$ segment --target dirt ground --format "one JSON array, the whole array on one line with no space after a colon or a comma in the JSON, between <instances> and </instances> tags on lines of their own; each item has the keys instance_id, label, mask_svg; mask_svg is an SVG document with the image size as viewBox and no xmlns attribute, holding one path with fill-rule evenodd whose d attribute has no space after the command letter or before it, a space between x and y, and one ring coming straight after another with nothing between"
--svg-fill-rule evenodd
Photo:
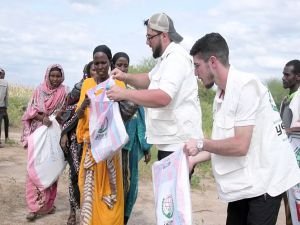
<instances>
[{"instance_id":1,"label":"dirt ground","mask_svg":"<svg viewBox=\"0 0 300 225\"><path fill-rule=\"evenodd\" d=\"M21 135L17 132L10 132L10 138L15 142L0 149L0 225L25 225L30 223L26 221L25 216L26 218L25 187L26 163L26 153L21 146L16 143ZM221 225L225 224L226 212L226 204L219 200L216 191L213 178L204 181L201 186L201 190L192 189L192 198L193 220L193 225ZM131 217L128 224L131 225L155 225L155 217L152 186L151 180L141 180L139 186L139 195ZM60 178L58 186L58 193L55 205L57 208L56 213L39 218L31 224L43 225L61 225L66 224L69 212L68 195L68 173L66 169ZM281 207L277 223L277 225L285 225L284 212L284 207Z\"/></svg>"}]
</instances>

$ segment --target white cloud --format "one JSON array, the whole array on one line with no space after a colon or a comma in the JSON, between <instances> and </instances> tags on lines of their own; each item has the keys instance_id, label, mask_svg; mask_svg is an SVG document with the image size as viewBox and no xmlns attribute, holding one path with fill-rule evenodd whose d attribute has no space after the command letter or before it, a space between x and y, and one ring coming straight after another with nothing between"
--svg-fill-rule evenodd
<instances>
[{"instance_id":1,"label":"white cloud","mask_svg":"<svg viewBox=\"0 0 300 225\"><path fill-rule=\"evenodd\" d=\"M71 5L73 9L74 10L82 13L86 13L93 14L97 12L96 8L93 4L89 4L88 2L88 4L85 2L73 2Z\"/></svg>"},{"instance_id":2,"label":"white cloud","mask_svg":"<svg viewBox=\"0 0 300 225\"><path fill-rule=\"evenodd\" d=\"M66 82L71 86L80 79L83 67L91 58L93 48L99 44L107 44L114 51L126 51L129 55L133 64L141 62L144 58L151 57L152 53L150 48L146 45L145 32L142 22L148 16L156 12L163 11L170 14L175 23L176 30L184 37L183 46L189 50L196 40L208 32L220 32L228 42L230 49L231 62L241 69L259 74L263 77L280 76L282 68L287 61L299 57L300 35L300 21L297 16L300 9L300 1L296 0L255 0L251 1L245 0L214 0L207 2L192 0L189 5L184 2L163 1L155 0L150 4L144 0L70 0L66 1L52 0L46 0L40 3L36 1L30 0L25 4L15 0L11 0L0 7L0 62L2 67L7 68L7 79L12 82L19 82L37 85L42 79L47 66L52 63L61 63L66 71Z\"/></svg>"},{"instance_id":3,"label":"white cloud","mask_svg":"<svg viewBox=\"0 0 300 225\"><path fill-rule=\"evenodd\" d=\"M215 7L205 12L198 12L194 16L199 20L199 29L205 31L205 33L213 32L219 32L225 37L229 45L231 58L231 62L242 68L251 72L258 73L263 72L261 76L267 78L273 76L277 77L281 75L281 71L286 62L295 58L299 58L300 52L298 49L300 42L300 23L298 17L298 13L300 10L300 2L295 0L289 0L285 1L277 0L268 0L264 1L256 0L251 1L243 0L239 1L231 0L223 0ZM274 71L280 71L275 74Z\"/></svg>"},{"instance_id":4,"label":"white cloud","mask_svg":"<svg viewBox=\"0 0 300 225\"><path fill-rule=\"evenodd\" d=\"M95 12L95 8L91 5L88 5L79 3L75 3L73 4L72 5L73 9L80 12L86 12L93 13Z\"/></svg>"},{"instance_id":5,"label":"white cloud","mask_svg":"<svg viewBox=\"0 0 300 225\"><path fill-rule=\"evenodd\" d=\"M96 0L69 0L69 2L73 3L71 4L75 3L82 4L92 5L96 5L100 3L102 1Z\"/></svg>"}]
</instances>

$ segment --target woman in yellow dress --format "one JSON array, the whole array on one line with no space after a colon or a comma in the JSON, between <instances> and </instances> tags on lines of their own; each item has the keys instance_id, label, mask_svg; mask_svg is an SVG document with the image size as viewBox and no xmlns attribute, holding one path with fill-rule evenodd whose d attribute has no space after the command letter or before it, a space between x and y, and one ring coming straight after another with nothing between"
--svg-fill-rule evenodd
<instances>
[{"instance_id":1,"label":"woman in yellow dress","mask_svg":"<svg viewBox=\"0 0 300 225\"><path fill-rule=\"evenodd\" d=\"M81 198L81 207L80 224L85 225L124 225L124 202L121 157L121 152L114 155L112 159L96 163L92 156L90 147L89 126L89 108L90 100L87 96L87 91L109 78L109 68L110 70L112 56L111 51L106 45L101 45L96 47L93 53L93 60L97 74L92 78L86 79L83 83L77 110L79 120L76 133L77 133L77 139L79 144L83 144L83 152L79 172L78 182ZM123 82L116 81L116 85L126 88Z\"/></svg>"}]
</instances>

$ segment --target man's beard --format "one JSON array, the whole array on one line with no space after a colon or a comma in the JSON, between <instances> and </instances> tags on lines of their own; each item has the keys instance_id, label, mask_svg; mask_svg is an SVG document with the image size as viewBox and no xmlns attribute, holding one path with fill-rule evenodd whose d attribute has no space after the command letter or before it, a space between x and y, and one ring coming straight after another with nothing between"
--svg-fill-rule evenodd
<instances>
[{"instance_id":1,"label":"man's beard","mask_svg":"<svg viewBox=\"0 0 300 225\"><path fill-rule=\"evenodd\" d=\"M162 47L160 43L153 51L153 58L155 59L161 56L162 54Z\"/></svg>"},{"instance_id":2,"label":"man's beard","mask_svg":"<svg viewBox=\"0 0 300 225\"><path fill-rule=\"evenodd\" d=\"M201 78L202 82L202 83L206 89L209 89L213 87L215 83L214 80L214 75L210 72L209 72L207 81L205 84Z\"/></svg>"}]
</instances>

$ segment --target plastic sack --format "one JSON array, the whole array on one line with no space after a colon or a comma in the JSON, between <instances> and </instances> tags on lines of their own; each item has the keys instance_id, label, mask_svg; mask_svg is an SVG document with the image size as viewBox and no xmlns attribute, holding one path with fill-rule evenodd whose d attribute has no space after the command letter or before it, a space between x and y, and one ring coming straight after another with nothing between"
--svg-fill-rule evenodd
<instances>
[{"instance_id":1,"label":"plastic sack","mask_svg":"<svg viewBox=\"0 0 300 225\"><path fill-rule=\"evenodd\" d=\"M48 118L52 121L52 125L49 127L43 125L35 130L28 138L28 156L27 169L30 180L40 189L45 189L49 187L57 180L59 176L63 171L66 165L65 157L61 148L59 144L61 134L61 130L60 126L53 115Z\"/></svg>"},{"instance_id":2,"label":"plastic sack","mask_svg":"<svg viewBox=\"0 0 300 225\"><path fill-rule=\"evenodd\" d=\"M191 203L190 192L189 175L187 158L185 154L181 148L167 157L159 161L157 161L153 164L152 169L153 184L155 201L156 217L157 223L155 224L162 225L192 225L192 216Z\"/></svg>"},{"instance_id":3,"label":"plastic sack","mask_svg":"<svg viewBox=\"0 0 300 225\"><path fill-rule=\"evenodd\" d=\"M107 159L113 155L117 152L121 150L122 146L128 142L128 136L125 127L120 114L119 104L117 102L111 101L107 98L106 91L107 88L115 83L112 79L109 79L99 84L94 88L90 89L87 94L91 101L90 108L89 125L89 129L91 148L92 155L94 159L97 163Z\"/></svg>"}]
</instances>

